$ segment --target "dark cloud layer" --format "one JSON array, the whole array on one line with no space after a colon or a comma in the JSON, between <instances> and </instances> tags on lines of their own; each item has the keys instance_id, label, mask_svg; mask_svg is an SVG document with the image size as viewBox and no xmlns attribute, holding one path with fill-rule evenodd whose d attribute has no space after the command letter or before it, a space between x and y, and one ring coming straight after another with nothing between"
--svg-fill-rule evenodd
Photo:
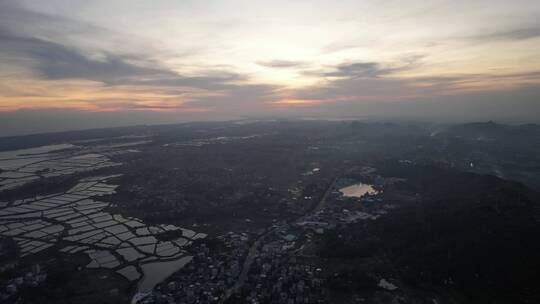
<instances>
[{"instance_id":1,"label":"dark cloud layer","mask_svg":"<svg viewBox=\"0 0 540 304\"><path fill-rule=\"evenodd\" d=\"M180 86L207 89L231 89L231 82L245 79L243 76L229 72L206 71L204 76L183 76L165 68L159 68L155 62L140 57L134 60L133 56L109 53L98 54L103 58L96 59L91 58L74 48L70 48L60 44L36 38L20 37L0 34L0 52L22 59L30 59L33 63L33 67L40 77L51 80L81 79L101 82L108 85L123 85L127 84L157 86Z\"/></svg>"},{"instance_id":2,"label":"dark cloud layer","mask_svg":"<svg viewBox=\"0 0 540 304\"><path fill-rule=\"evenodd\" d=\"M333 77L345 77L356 78L375 77L390 73L392 71L389 69L382 68L380 64L375 62L356 62L358 63L342 64L337 66L335 71L323 73L324 76Z\"/></svg>"},{"instance_id":3,"label":"dark cloud layer","mask_svg":"<svg viewBox=\"0 0 540 304\"><path fill-rule=\"evenodd\" d=\"M84 55L78 50L64 46L60 44L36 38L26 37L20 37L4 34L0 36L1 43L0 50L10 54L14 57L19 57L32 60L33 67L40 76L50 80L69 79L83 79L102 82L109 84L120 82L126 79L137 77L170 77L175 74L166 70L142 66L130 63L122 56L109 53L103 53L104 59L92 59Z\"/></svg>"},{"instance_id":4,"label":"dark cloud layer","mask_svg":"<svg viewBox=\"0 0 540 304\"><path fill-rule=\"evenodd\" d=\"M521 40L532 39L540 37L540 25L534 26L514 29L494 32L478 35L472 37L470 38L474 40L485 41L516 41Z\"/></svg>"},{"instance_id":5,"label":"dark cloud layer","mask_svg":"<svg viewBox=\"0 0 540 304\"><path fill-rule=\"evenodd\" d=\"M59 80L80 79L100 82L109 86L118 85L131 85L165 87L186 87L198 89L228 92L241 91L246 91L239 82L246 81L248 77L230 71L210 69L200 71L197 75L182 75L175 71L162 67L152 59L150 54L123 54L106 51L86 51L55 41L29 35L25 35L24 23L34 24L42 22L41 26L55 28L59 31L66 30L72 26L81 28L85 28L74 21L63 18L34 13L5 0L0 0L1 16L6 18L0 21L0 55L9 56L10 61L15 60L24 65L30 60L32 69L42 78L50 80ZM250 89L264 87L266 92L271 86L262 85L252 86L247 85Z\"/></svg>"}]
</instances>

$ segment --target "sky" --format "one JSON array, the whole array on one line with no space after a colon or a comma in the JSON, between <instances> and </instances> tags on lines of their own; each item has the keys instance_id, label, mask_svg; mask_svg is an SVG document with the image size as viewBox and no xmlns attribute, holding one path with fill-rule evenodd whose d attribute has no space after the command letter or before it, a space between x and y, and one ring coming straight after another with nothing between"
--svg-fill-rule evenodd
<instances>
[{"instance_id":1,"label":"sky","mask_svg":"<svg viewBox=\"0 0 540 304\"><path fill-rule=\"evenodd\" d=\"M245 117L375 117L412 119L422 118L440 121L496 120L518 122L540 122L540 0L477 0L387 1L383 0L327 1L152 0L46 0L0 0L0 136L70 129L153 123L167 123L198 120L224 120Z\"/></svg>"}]
</instances>

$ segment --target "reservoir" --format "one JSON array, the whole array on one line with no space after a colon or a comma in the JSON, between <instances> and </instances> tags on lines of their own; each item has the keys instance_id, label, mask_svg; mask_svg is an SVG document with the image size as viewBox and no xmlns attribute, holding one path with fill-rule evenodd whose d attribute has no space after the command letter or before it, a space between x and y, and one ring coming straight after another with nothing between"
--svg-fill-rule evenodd
<instances>
[{"instance_id":1,"label":"reservoir","mask_svg":"<svg viewBox=\"0 0 540 304\"><path fill-rule=\"evenodd\" d=\"M374 189L372 185L360 183L359 183L357 184L356 184L339 189L340 192L346 197L353 197L360 198L364 196L365 195L375 195L379 193L376 189Z\"/></svg>"},{"instance_id":2,"label":"reservoir","mask_svg":"<svg viewBox=\"0 0 540 304\"><path fill-rule=\"evenodd\" d=\"M177 271L187 264L193 258L190 256L184 256L184 257L171 261L160 261L141 265L144 276L139 283L138 288L138 293L146 293L151 292L154 287L158 284Z\"/></svg>"}]
</instances>

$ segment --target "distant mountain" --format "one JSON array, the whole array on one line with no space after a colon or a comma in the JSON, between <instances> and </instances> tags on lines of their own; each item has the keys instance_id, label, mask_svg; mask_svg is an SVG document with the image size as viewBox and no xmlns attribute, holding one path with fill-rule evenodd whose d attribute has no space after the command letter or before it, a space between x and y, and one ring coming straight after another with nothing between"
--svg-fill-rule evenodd
<instances>
[{"instance_id":1,"label":"distant mountain","mask_svg":"<svg viewBox=\"0 0 540 304\"><path fill-rule=\"evenodd\" d=\"M508 125L496 123L492 121L486 122L479 122L455 125L439 133L441 135L457 137L476 140L498 140L511 139L516 137L521 138L529 137L540 138L540 125L533 124L515 125Z\"/></svg>"}]
</instances>

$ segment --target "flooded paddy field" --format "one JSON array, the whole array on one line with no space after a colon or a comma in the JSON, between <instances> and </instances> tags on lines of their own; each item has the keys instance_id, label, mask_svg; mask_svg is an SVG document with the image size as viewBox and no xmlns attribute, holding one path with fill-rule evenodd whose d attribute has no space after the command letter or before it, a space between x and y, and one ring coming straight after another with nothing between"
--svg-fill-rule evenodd
<instances>
[{"instance_id":1,"label":"flooded paddy field","mask_svg":"<svg viewBox=\"0 0 540 304\"><path fill-rule=\"evenodd\" d=\"M135 153L139 151L133 147L150 143L150 140L136 140L138 141L115 143L101 144L89 146L87 145L75 145L70 143L51 145L33 148L0 152L0 191L12 189L19 187L31 182L45 178L68 175L83 172L88 172L103 168L118 166L122 164L110 160L111 156L127 153Z\"/></svg>"},{"instance_id":2,"label":"flooded paddy field","mask_svg":"<svg viewBox=\"0 0 540 304\"><path fill-rule=\"evenodd\" d=\"M110 184L109 180L119 175L97 176L80 179L75 186L64 192L40 196L34 196L9 202L0 202L0 235L12 238L18 246L21 258L31 258L35 254L46 252L54 256L55 252L70 254L86 254L90 260L86 268L91 269L107 269L116 272L132 282L140 281L139 285L146 293L167 276L184 265L190 258L184 248L196 239L206 237L205 234L172 225L148 225L139 219L110 213L106 210L111 204L99 200L100 196L113 194L118 185ZM0 190L15 188L37 179L121 165L110 160L109 155L116 153L131 153L137 150L124 150L142 142L84 148L67 144L4 152L0 153ZM174 231L175 237L164 237Z\"/></svg>"},{"instance_id":3,"label":"flooded paddy field","mask_svg":"<svg viewBox=\"0 0 540 304\"><path fill-rule=\"evenodd\" d=\"M4 152L0 152L0 191L17 188L33 181L43 178L66 175L108 167L120 165L109 160L107 154L113 151L104 149L99 153L100 148L88 149L70 144L57 144L48 146Z\"/></svg>"}]
</instances>

